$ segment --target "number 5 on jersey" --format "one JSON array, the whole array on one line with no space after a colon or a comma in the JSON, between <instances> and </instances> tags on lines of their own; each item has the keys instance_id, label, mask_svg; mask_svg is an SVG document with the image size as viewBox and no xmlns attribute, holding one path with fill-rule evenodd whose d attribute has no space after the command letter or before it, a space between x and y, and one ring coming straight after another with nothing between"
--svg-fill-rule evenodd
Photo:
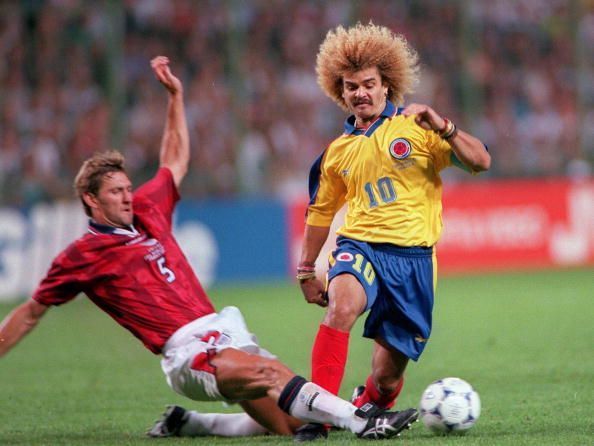
<instances>
[{"instance_id":1,"label":"number 5 on jersey","mask_svg":"<svg viewBox=\"0 0 594 446\"><path fill-rule=\"evenodd\" d=\"M166 266L165 265L165 257L161 257L157 259L157 263L160 273L164 276L165 276L166 281L169 283L173 282L176 278L176 277L173 271Z\"/></svg>"}]
</instances>

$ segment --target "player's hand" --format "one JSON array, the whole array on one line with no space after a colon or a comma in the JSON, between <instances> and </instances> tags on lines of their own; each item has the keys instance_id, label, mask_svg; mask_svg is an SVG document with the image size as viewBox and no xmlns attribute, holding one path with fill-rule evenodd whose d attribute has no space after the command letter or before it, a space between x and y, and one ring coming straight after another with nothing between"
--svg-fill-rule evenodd
<instances>
[{"instance_id":1,"label":"player's hand","mask_svg":"<svg viewBox=\"0 0 594 446\"><path fill-rule=\"evenodd\" d=\"M171 73L169 66L169 59L164 56L157 56L151 60L151 66L157 78L165 87L171 94L181 93L183 89L181 81Z\"/></svg>"},{"instance_id":2,"label":"player's hand","mask_svg":"<svg viewBox=\"0 0 594 446\"><path fill-rule=\"evenodd\" d=\"M407 117L415 114L415 122L423 128L427 130L440 131L445 127L446 123L443 117L438 114L437 112L427 105L412 103L403 110L402 114Z\"/></svg>"},{"instance_id":3,"label":"player's hand","mask_svg":"<svg viewBox=\"0 0 594 446\"><path fill-rule=\"evenodd\" d=\"M325 285L320 279L314 278L300 282L300 286L303 294L305 298L308 303L316 304L322 307L326 307L328 304L325 293Z\"/></svg>"}]
</instances>

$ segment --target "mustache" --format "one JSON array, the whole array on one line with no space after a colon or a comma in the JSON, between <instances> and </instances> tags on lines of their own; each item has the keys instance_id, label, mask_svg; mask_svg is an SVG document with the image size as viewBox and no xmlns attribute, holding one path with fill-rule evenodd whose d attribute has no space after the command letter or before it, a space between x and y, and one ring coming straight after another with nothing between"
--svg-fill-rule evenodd
<instances>
[{"instance_id":1,"label":"mustache","mask_svg":"<svg viewBox=\"0 0 594 446\"><path fill-rule=\"evenodd\" d=\"M364 99L360 99L362 100L357 100L353 101L353 105L357 106L358 105L365 104L372 105L372 101L370 100Z\"/></svg>"}]
</instances>

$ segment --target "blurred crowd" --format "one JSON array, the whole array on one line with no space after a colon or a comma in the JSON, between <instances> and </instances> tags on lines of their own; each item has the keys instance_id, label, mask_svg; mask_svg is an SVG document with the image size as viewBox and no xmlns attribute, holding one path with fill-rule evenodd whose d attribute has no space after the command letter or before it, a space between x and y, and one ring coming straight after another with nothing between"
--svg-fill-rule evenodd
<instances>
[{"instance_id":1,"label":"blurred crowd","mask_svg":"<svg viewBox=\"0 0 594 446\"><path fill-rule=\"evenodd\" d=\"M0 205L27 207L40 202L72 197L72 180L82 160L98 150L117 148L125 153L132 178L138 183L155 173L165 113L166 95L150 71L149 60L159 54L170 56L173 71L184 81L193 154L191 170L181 192L188 198L215 198L241 196L304 197L310 164L341 131L344 114L317 86L314 67L317 50L327 31L337 25L372 21L404 35L419 53L423 72L415 94L408 101L424 101L485 141L493 154L493 169L484 177L591 176L594 156L594 0L420 0L412 1L300 0L123 0L119 2L98 2L81 0L9 1L0 2ZM465 179L450 169L448 182Z\"/></svg>"}]
</instances>

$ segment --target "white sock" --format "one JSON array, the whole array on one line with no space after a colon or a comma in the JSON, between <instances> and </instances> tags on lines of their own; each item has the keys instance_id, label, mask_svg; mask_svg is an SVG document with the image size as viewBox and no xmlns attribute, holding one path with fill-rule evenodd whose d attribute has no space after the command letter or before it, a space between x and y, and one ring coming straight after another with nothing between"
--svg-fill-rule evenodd
<instances>
[{"instance_id":1,"label":"white sock","mask_svg":"<svg viewBox=\"0 0 594 446\"><path fill-rule=\"evenodd\" d=\"M343 429L347 429L354 433L361 432L367 424L367 420L355 415L356 407L350 403L337 397L319 386L310 381L303 385L291 406L290 410L290 414L299 419L310 422L315 422L323 424L330 424Z\"/></svg>"},{"instance_id":2,"label":"white sock","mask_svg":"<svg viewBox=\"0 0 594 446\"><path fill-rule=\"evenodd\" d=\"M217 413L201 413L194 411L187 411L188 420L184 424L180 430L180 436L197 436L212 435L228 437L262 435L268 432L265 428L258 423L245 413L235 413L231 414Z\"/></svg>"}]
</instances>

